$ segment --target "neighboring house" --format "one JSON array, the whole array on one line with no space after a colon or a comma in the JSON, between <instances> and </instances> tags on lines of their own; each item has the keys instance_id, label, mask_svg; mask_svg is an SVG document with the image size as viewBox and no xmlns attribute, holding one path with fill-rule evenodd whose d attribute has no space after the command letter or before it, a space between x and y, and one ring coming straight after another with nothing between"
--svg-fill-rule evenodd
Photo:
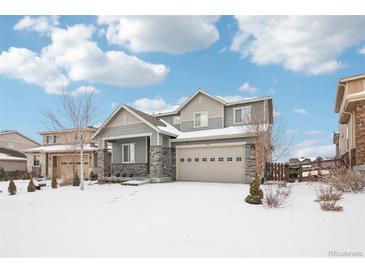
<instances>
[{"instance_id":1,"label":"neighboring house","mask_svg":"<svg viewBox=\"0 0 365 274\"><path fill-rule=\"evenodd\" d=\"M335 104L334 111L339 114L339 132L333 134L333 141L336 146L336 157L344 160L352 166L361 166L365 169L365 74L343 78L338 82L336 99Z\"/></svg>"},{"instance_id":2,"label":"neighboring house","mask_svg":"<svg viewBox=\"0 0 365 274\"><path fill-rule=\"evenodd\" d=\"M62 130L41 132L38 134L42 135L43 145L30 149L26 149L27 161L27 168L34 176L51 177L66 177L71 176L75 173L80 174L80 146L75 144L77 139L76 130L74 129L66 129ZM85 128L84 160L84 176L88 177L91 171L96 173L97 165L97 145L91 138L97 129L93 127Z\"/></svg>"},{"instance_id":3,"label":"neighboring house","mask_svg":"<svg viewBox=\"0 0 365 274\"><path fill-rule=\"evenodd\" d=\"M253 113L259 113L262 123L273 123L272 97L259 98L230 103L199 89L177 109L173 112L150 115L125 105L120 105L102 125L93 137L98 140L99 151L98 180L111 180L110 176L125 177L149 177L154 182L176 180L232 182L248 182L255 176L256 164L254 137L244 122ZM104 159L109 143L112 147L112 165L110 174L110 168Z\"/></svg>"},{"instance_id":4,"label":"neighboring house","mask_svg":"<svg viewBox=\"0 0 365 274\"><path fill-rule=\"evenodd\" d=\"M20 171L26 172L26 156L23 152L27 149L39 146L40 144L30 138L15 130L9 130L5 131L0 131L0 167L8 174L16 174L13 172Z\"/></svg>"}]
</instances>

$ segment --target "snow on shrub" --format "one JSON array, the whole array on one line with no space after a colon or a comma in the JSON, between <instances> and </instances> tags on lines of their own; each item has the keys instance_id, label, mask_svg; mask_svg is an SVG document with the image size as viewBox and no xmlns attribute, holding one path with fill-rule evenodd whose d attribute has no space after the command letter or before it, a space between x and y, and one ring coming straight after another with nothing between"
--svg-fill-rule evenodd
<instances>
[{"instance_id":1,"label":"snow on shrub","mask_svg":"<svg viewBox=\"0 0 365 274\"><path fill-rule=\"evenodd\" d=\"M290 184L290 186L286 186L282 185L278 184L280 185L268 185L264 187L264 194L262 202L265 207L270 208L276 208L281 207L287 204L291 199L292 188Z\"/></svg>"},{"instance_id":2,"label":"snow on shrub","mask_svg":"<svg viewBox=\"0 0 365 274\"><path fill-rule=\"evenodd\" d=\"M9 195L15 195L17 191L16 185L15 184L12 178L10 178L8 189Z\"/></svg>"},{"instance_id":3,"label":"snow on shrub","mask_svg":"<svg viewBox=\"0 0 365 274\"><path fill-rule=\"evenodd\" d=\"M340 167L342 168L338 168L331 170L330 174L323 179L324 182L332 186L337 190L343 192L360 192L365 190L365 174L359 173L361 172L351 170L344 167Z\"/></svg>"}]
</instances>

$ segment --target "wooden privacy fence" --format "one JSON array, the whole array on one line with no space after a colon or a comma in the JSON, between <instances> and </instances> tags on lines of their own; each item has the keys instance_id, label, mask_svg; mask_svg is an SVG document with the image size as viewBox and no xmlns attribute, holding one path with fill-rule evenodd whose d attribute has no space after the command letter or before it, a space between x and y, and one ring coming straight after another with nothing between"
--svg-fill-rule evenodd
<instances>
[{"instance_id":1,"label":"wooden privacy fence","mask_svg":"<svg viewBox=\"0 0 365 274\"><path fill-rule=\"evenodd\" d=\"M323 176L330 174L330 170L334 168L341 167L341 166L350 167L340 159L325 160L321 160L317 160L309 163L302 164L295 166L300 169L298 171L298 176L299 182L308 181L316 181L320 180ZM295 168L295 167L291 167L291 168Z\"/></svg>"},{"instance_id":2,"label":"wooden privacy fence","mask_svg":"<svg viewBox=\"0 0 365 274\"><path fill-rule=\"evenodd\" d=\"M267 162L265 168L265 176L267 180L272 181L288 181L289 177L289 168L288 164L279 163Z\"/></svg>"}]
</instances>

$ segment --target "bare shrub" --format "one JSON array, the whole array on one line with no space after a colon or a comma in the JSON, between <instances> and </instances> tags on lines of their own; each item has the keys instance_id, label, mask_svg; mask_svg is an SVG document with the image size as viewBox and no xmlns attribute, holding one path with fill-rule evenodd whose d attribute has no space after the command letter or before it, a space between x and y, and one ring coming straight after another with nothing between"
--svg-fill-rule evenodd
<instances>
[{"instance_id":1,"label":"bare shrub","mask_svg":"<svg viewBox=\"0 0 365 274\"><path fill-rule=\"evenodd\" d=\"M327 211L342 211L343 207L338 204L340 199L342 199L343 195L343 193L339 191L337 191L331 186L329 187L320 187L319 191L317 193L317 201L319 201L320 207L322 210Z\"/></svg>"},{"instance_id":2,"label":"bare shrub","mask_svg":"<svg viewBox=\"0 0 365 274\"><path fill-rule=\"evenodd\" d=\"M343 196L343 193L339 191L335 191L333 187L331 186L329 187L320 187L318 194L317 192L318 201L332 201L330 200L336 201L340 200Z\"/></svg>"},{"instance_id":3,"label":"bare shrub","mask_svg":"<svg viewBox=\"0 0 365 274\"><path fill-rule=\"evenodd\" d=\"M331 170L329 175L324 178L323 179L324 182L334 187L336 190L344 192L360 192L365 190L365 175L357 171L354 171L350 169L348 169L344 167L340 167L340 168L333 169Z\"/></svg>"},{"instance_id":4,"label":"bare shrub","mask_svg":"<svg viewBox=\"0 0 365 274\"><path fill-rule=\"evenodd\" d=\"M262 202L265 207L270 208L276 208L281 207L287 204L291 199L292 188L291 186L287 186L285 187L279 184L280 185L268 185L264 187L264 196Z\"/></svg>"}]
</instances>

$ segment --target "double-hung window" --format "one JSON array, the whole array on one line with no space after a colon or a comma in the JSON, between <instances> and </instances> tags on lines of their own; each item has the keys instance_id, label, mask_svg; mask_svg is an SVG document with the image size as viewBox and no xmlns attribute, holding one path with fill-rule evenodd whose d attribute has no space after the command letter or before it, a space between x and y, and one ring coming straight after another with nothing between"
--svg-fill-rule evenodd
<instances>
[{"instance_id":1,"label":"double-hung window","mask_svg":"<svg viewBox=\"0 0 365 274\"><path fill-rule=\"evenodd\" d=\"M232 111L234 111L233 115L234 120L234 124L238 124L247 123L251 121L251 106L246 106L244 107L236 108Z\"/></svg>"},{"instance_id":2,"label":"double-hung window","mask_svg":"<svg viewBox=\"0 0 365 274\"><path fill-rule=\"evenodd\" d=\"M133 144L122 144L122 163L134 163L135 161L135 145Z\"/></svg>"},{"instance_id":3,"label":"double-hung window","mask_svg":"<svg viewBox=\"0 0 365 274\"><path fill-rule=\"evenodd\" d=\"M207 127L208 125L208 112L199 112L194 114L194 126L195 128L202 127Z\"/></svg>"},{"instance_id":4,"label":"double-hung window","mask_svg":"<svg viewBox=\"0 0 365 274\"><path fill-rule=\"evenodd\" d=\"M39 166L40 164L40 156L38 155L33 155L33 166Z\"/></svg>"}]
</instances>

